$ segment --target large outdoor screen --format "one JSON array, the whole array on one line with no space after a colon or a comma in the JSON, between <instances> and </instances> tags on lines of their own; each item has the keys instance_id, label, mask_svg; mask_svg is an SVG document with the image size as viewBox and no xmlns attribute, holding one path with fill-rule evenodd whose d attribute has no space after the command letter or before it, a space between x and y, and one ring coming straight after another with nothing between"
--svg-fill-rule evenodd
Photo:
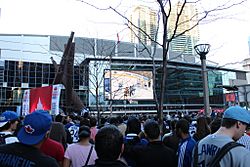
<instances>
[{"instance_id":1,"label":"large outdoor screen","mask_svg":"<svg viewBox=\"0 0 250 167\"><path fill-rule=\"evenodd\" d=\"M111 74L109 70L105 70L104 86L105 92L105 99L122 100L146 100L153 99L153 88L152 71L132 71L118 70L111 70Z\"/></svg>"}]
</instances>

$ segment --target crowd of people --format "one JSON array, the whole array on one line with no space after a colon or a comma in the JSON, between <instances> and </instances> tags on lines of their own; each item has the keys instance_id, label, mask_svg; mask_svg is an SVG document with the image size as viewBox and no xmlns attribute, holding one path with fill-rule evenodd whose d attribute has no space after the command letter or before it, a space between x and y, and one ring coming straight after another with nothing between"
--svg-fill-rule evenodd
<instances>
[{"instance_id":1,"label":"crowd of people","mask_svg":"<svg viewBox=\"0 0 250 167\"><path fill-rule=\"evenodd\" d=\"M250 162L250 115L248 111L238 106L231 106L221 115L214 116L213 118L200 115L195 118L189 115L179 115L171 117L167 116L164 119L163 125L158 123L157 116L145 114L133 115L122 115L102 116L98 122L95 115L85 113L83 116L59 114L55 116L50 115L48 111L40 110L35 111L24 117L20 117L13 111L5 111L0 116L0 166L13 167L27 167L31 166L42 167L48 166L49 167L80 167L84 166L103 167L145 167L149 166L190 167L228 166L247 167Z\"/></svg>"}]
</instances>

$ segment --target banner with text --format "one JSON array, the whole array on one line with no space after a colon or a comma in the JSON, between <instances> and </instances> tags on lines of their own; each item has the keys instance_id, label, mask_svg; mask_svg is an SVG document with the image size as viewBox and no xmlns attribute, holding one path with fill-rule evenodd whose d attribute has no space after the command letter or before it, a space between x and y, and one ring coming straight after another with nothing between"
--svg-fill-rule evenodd
<instances>
[{"instance_id":1,"label":"banner with text","mask_svg":"<svg viewBox=\"0 0 250 167\"><path fill-rule=\"evenodd\" d=\"M27 90L24 91L23 99L22 114L22 115L26 115L36 110L46 110L50 112L50 114L55 115L59 114L59 104L60 96L62 85L58 84L59 85L54 85L36 88L31 89Z\"/></svg>"}]
</instances>

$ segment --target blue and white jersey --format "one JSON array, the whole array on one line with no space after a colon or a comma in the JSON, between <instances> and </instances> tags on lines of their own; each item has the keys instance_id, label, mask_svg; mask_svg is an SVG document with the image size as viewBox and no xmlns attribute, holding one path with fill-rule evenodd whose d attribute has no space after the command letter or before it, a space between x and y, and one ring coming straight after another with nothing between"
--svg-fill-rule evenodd
<instances>
[{"instance_id":1,"label":"blue and white jersey","mask_svg":"<svg viewBox=\"0 0 250 167\"><path fill-rule=\"evenodd\" d=\"M191 137L189 137L185 139L180 142L177 152L178 158L178 167L191 167L192 161L193 160L192 157L193 150L196 144L196 141Z\"/></svg>"},{"instance_id":2,"label":"blue and white jersey","mask_svg":"<svg viewBox=\"0 0 250 167\"><path fill-rule=\"evenodd\" d=\"M78 142L79 138L78 136L79 128L79 124L72 124L72 125L68 127L68 130L72 138L73 143L74 143Z\"/></svg>"},{"instance_id":3,"label":"blue and white jersey","mask_svg":"<svg viewBox=\"0 0 250 167\"><path fill-rule=\"evenodd\" d=\"M245 132L244 134L237 142L244 145L246 149L248 149L250 152L250 136L248 136Z\"/></svg>"}]
</instances>

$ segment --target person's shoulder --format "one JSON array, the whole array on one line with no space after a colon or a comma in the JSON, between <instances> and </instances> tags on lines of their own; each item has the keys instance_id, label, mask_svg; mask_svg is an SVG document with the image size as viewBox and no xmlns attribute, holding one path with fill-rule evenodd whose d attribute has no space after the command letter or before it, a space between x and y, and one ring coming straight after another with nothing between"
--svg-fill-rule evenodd
<instances>
[{"instance_id":1,"label":"person's shoulder","mask_svg":"<svg viewBox=\"0 0 250 167\"><path fill-rule=\"evenodd\" d=\"M40 162L41 162L43 166L56 167L58 167L59 166L56 160L56 159L53 158L44 154L42 154L40 158ZM39 158L38 156L37 158Z\"/></svg>"},{"instance_id":2,"label":"person's shoulder","mask_svg":"<svg viewBox=\"0 0 250 167\"><path fill-rule=\"evenodd\" d=\"M52 127L55 128L64 128L65 126L63 123L59 122L52 122Z\"/></svg>"},{"instance_id":3,"label":"person's shoulder","mask_svg":"<svg viewBox=\"0 0 250 167\"><path fill-rule=\"evenodd\" d=\"M57 141L50 138L48 138L47 141L52 144L54 145L58 145L57 146L62 144Z\"/></svg>"},{"instance_id":4,"label":"person's shoulder","mask_svg":"<svg viewBox=\"0 0 250 167\"><path fill-rule=\"evenodd\" d=\"M71 149L79 146L78 145L77 143L72 143L68 145L67 148L67 149Z\"/></svg>"},{"instance_id":5,"label":"person's shoulder","mask_svg":"<svg viewBox=\"0 0 250 167\"><path fill-rule=\"evenodd\" d=\"M237 146L231 149L232 152L243 154L247 154L250 155L250 151L247 149L246 149L244 145L240 145L238 146Z\"/></svg>"},{"instance_id":6,"label":"person's shoulder","mask_svg":"<svg viewBox=\"0 0 250 167\"><path fill-rule=\"evenodd\" d=\"M190 137L189 142L193 143L194 145L197 141L196 137L194 138L195 137Z\"/></svg>"},{"instance_id":7,"label":"person's shoulder","mask_svg":"<svg viewBox=\"0 0 250 167\"><path fill-rule=\"evenodd\" d=\"M211 136L215 134L210 134L206 136L200 140L199 139L199 144L204 143L208 143L213 139L217 138L216 134L214 137Z\"/></svg>"},{"instance_id":8,"label":"person's shoulder","mask_svg":"<svg viewBox=\"0 0 250 167\"><path fill-rule=\"evenodd\" d=\"M175 151L171 148L167 146L164 145L164 149L168 152L172 154L175 154Z\"/></svg>"},{"instance_id":9,"label":"person's shoulder","mask_svg":"<svg viewBox=\"0 0 250 167\"><path fill-rule=\"evenodd\" d=\"M162 138L163 141L165 138L168 138L172 136L174 134L171 132L167 133L165 133Z\"/></svg>"},{"instance_id":10,"label":"person's shoulder","mask_svg":"<svg viewBox=\"0 0 250 167\"><path fill-rule=\"evenodd\" d=\"M62 150L63 149L64 151L64 149L63 145L59 142L55 140L48 138L51 144L55 149L56 147L58 151L59 149Z\"/></svg>"},{"instance_id":11,"label":"person's shoulder","mask_svg":"<svg viewBox=\"0 0 250 167\"><path fill-rule=\"evenodd\" d=\"M227 153L225 156L226 159L230 159L231 157L236 161L240 163L247 162L249 162L246 164L249 164L250 162L250 158L249 160L250 155L250 151L243 146L238 146L233 148L229 151L230 153L231 154Z\"/></svg>"},{"instance_id":12,"label":"person's shoulder","mask_svg":"<svg viewBox=\"0 0 250 167\"><path fill-rule=\"evenodd\" d=\"M18 142L12 142L14 143L6 144L1 144L0 147L0 151L4 149L18 148L23 146L24 145Z\"/></svg>"}]
</instances>

